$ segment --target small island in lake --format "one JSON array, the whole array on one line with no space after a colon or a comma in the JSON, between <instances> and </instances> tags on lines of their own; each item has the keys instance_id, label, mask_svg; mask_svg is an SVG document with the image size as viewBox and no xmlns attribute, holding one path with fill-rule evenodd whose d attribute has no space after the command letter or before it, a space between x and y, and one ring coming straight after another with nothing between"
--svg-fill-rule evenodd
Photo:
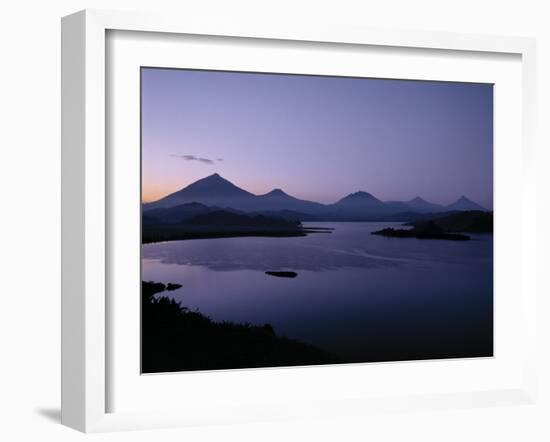
<instances>
[{"instance_id":1,"label":"small island in lake","mask_svg":"<svg viewBox=\"0 0 550 442\"><path fill-rule=\"evenodd\" d=\"M465 212L459 212L408 223L413 228L407 229L396 229L389 227L371 233L377 235L389 237L425 239L434 239L460 241L469 240L471 237L461 232L478 233L493 233L493 214L488 212L478 211L467 211Z\"/></svg>"},{"instance_id":2,"label":"small island in lake","mask_svg":"<svg viewBox=\"0 0 550 442\"><path fill-rule=\"evenodd\" d=\"M409 229L403 229L386 228L376 231L370 233L373 235L377 235L389 237L405 238L428 239L435 239L448 240L461 241L468 240L471 238L466 235L454 233L447 233L440 231L437 229L430 229L423 231L415 228Z\"/></svg>"},{"instance_id":3,"label":"small island in lake","mask_svg":"<svg viewBox=\"0 0 550 442\"><path fill-rule=\"evenodd\" d=\"M491 212L476 210L465 211L450 213L435 215L409 223L407 223L417 229L428 228L430 223L440 229L446 232L488 233L493 233L493 213Z\"/></svg>"},{"instance_id":4,"label":"small island in lake","mask_svg":"<svg viewBox=\"0 0 550 442\"><path fill-rule=\"evenodd\" d=\"M297 273L293 271L266 271L265 273L268 275L277 277L288 278L293 278L297 277Z\"/></svg>"}]
</instances>

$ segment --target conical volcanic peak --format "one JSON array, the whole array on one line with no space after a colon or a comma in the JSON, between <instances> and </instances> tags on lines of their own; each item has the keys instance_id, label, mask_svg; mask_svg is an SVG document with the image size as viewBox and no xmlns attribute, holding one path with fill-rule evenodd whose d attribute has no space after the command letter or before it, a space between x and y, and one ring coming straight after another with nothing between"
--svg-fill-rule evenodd
<instances>
[{"instance_id":1,"label":"conical volcanic peak","mask_svg":"<svg viewBox=\"0 0 550 442\"><path fill-rule=\"evenodd\" d=\"M275 197L279 196L280 197L285 196L289 196L289 195L279 188L276 188L264 195L265 196L271 196Z\"/></svg>"},{"instance_id":2,"label":"conical volcanic peak","mask_svg":"<svg viewBox=\"0 0 550 442\"><path fill-rule=\"evenodd\" d=\"M351 221L361 221L381 218L386 216L393 211L393 208L366 191L357 191L346 196L335 203L327 206L327 212L323 215L328 219L332 220Z\"/></svg>"},{"instance_id":3,"label":"conical volcanic peak","mask_svg":"<svg viewBox=\"0 0 550 442\"><path fill-rule=\"evenodd\" d=\"M359 191L352 193L341 199L339 202L350 201L376 201L380 202L380 200L375 197L371 194L367 192L363 191Z\"/></svg>"},{"instance_id":4,"label":"conical volcanic peak","mask_svg":"<svg viewBox=\"0 0 550 442\"><path fill-rule=\"evenodd\" d=\"M426 203L428 202L419 196L417 196L409 201L412 203Z\"/></svg>"},{"instance_id":5,"label":"conical volcanic peak","mask_svg":"<svg viewBox=\"0 0 550 442\"><path fill-rule=\"evenodd\" d=\"M430 213L430 212L434 213L443 211L444 207L438 204L432 203L426 200L419 196L417 196L410 201L406 201L405 204L411 209L418 212L423 213Z\"/></svg>"},{"instance_id":6,"label":"conical volcanic peak","mask_svg":"<svg viewBox=\"0 0 550 442\"><path fill-rule=\"evenodd\" d=\"M206 206L238 211L253 212L293 211L321 220L370 220L387 219L391 215L402 213L435 213L449 211L471 211L475 210L486 211L485 208L463 196L447 207L432 203L418 196L409 201L391 201L383 202L367 191L358 191L351 193L332 204L322 204L317 202L300 199L290 195L280 188L275 188L264 195L256 195L239 187L217 173L213 173L188 185L181 189L157 201L144 205L144 210L173 207L184 204L199 203Z\"/></svg>"},{"instance_id":7,"label":"conical volcanic peak","mask_svg":"<svg viewBox=\"0 0 550 442\"><path fill-rule=\"evenodd\" d=\"M247 201L251 200L256 197L251 193L246 191L235 185L216 173L199 180L155 202L148 204L148 208L167 207L193 202L199 202L206 205L212 206L240 208L247 205Z\"/></svg>"},{"instance_id":8,"label":"conical volcanic peak","mask_svg":"<svg viewBox=\"0 0 550 442\"><path fill-rule=\"evenodd\" d=\"M219 187L225 186L233 188L238 188L234 184L217 173L208 176L204 178L200 179L189 185L183 189L189 188L193 188L205 186L221 186Z\"/></svg>"},{"instance_id":9,"label":"conical volcanic peak","mask_svg":"<svg viewBox=\"0 0 550 442\"><path fill-rule=\"evenodd\" d=\"M445 207L446 210L451 211L473 211L471 210L487 211L487 209L463 195L453 203Z\"/></svg>"}]
</instances>

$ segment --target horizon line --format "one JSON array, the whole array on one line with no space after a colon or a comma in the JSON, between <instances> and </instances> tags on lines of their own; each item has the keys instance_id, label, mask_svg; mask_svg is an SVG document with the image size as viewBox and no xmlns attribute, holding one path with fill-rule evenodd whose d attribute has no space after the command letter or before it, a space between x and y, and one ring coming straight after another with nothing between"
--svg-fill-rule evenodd
<instances>
[{"instance_id":1,"label":"horizon line","mask_svg":"<svg viewBox=\"0 0 550 442\"><path fill-rule=\"evenodd\" d=\"M148 204L157 202L173 194L183 190L192 185L200 181L213 177L218 177L236 187L257 197L264 196L274 191L278 190L282 192L286 195L297 199L304 200L304 199L288 193L280 187L273 187L269 192L257 194L249 191L239 186L216 172L215 172L166 194L157 199L147 201L143 199L143 182L142 180L141 192L141 204ZM486 207L463 194L454 199L449 203L434 203L417 194L417 195L407 200L399 200L393 199L387 200L383 200L377 197L368 191L359 189L360 190L353 191L343 196L331 203L323 203L310 199L305 199L305 201L313 202L318 204L327 205L335 204L344 198L357 193L367 193L383 203L408 203L418 198L430 204L438 205L442 207L446 207L464 198L488 210Z\"/></svg>"}]
</instances>

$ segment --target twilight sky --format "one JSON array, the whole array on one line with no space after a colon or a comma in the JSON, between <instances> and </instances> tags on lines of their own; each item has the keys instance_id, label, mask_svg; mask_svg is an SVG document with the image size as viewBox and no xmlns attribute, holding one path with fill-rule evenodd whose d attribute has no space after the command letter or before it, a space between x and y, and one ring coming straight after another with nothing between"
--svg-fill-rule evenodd
<instances>
[{"instance_id":1,"label":"twilight sky","mask_svg":"<svg viewBox=\"0 0 550 442\"><path fill-rule=\"evenodd\" d=\"M266 193L275 188L281 188L293 196L330 204L352 192L364 190L383 200L406 200L419 196L436 203L447 204L464 195L491 209L493 205L493 87L489 84L481 84L242 73L142 68L142 137L143 201L152 201L216 172L237 185L256 194Z\"/></svg>"}]
</instances>

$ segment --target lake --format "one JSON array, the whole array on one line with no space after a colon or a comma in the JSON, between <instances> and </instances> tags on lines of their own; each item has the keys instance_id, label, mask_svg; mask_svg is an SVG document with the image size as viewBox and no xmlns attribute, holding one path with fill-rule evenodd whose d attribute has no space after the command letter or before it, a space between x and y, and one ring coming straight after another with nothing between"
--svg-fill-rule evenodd
<instances>
[{"instance_id":1,"label":"lake","mask_svg":"<svg viewBox=\"0 0 550 442\"><path fill-rule=\"evenodd\" d=\"M306 227L333 227L332 233L316 233L303 237L279 238L250 237L177 241L142 245L142 280L148 281L180 283L183 287L168 294L192 310L197 310L217 321L247 322L256 325L271 324L277 334L302 341L338 355L347 362L358 362L489 356L493 355L493 235L471 235L471 241L420 240L412 238L393 238L371 235L372 231L401 223L369 223L316 222L302 224ZM264 273L279 270L298 272L296 278L281 278Z\"/></svg>"}]
</instances>

